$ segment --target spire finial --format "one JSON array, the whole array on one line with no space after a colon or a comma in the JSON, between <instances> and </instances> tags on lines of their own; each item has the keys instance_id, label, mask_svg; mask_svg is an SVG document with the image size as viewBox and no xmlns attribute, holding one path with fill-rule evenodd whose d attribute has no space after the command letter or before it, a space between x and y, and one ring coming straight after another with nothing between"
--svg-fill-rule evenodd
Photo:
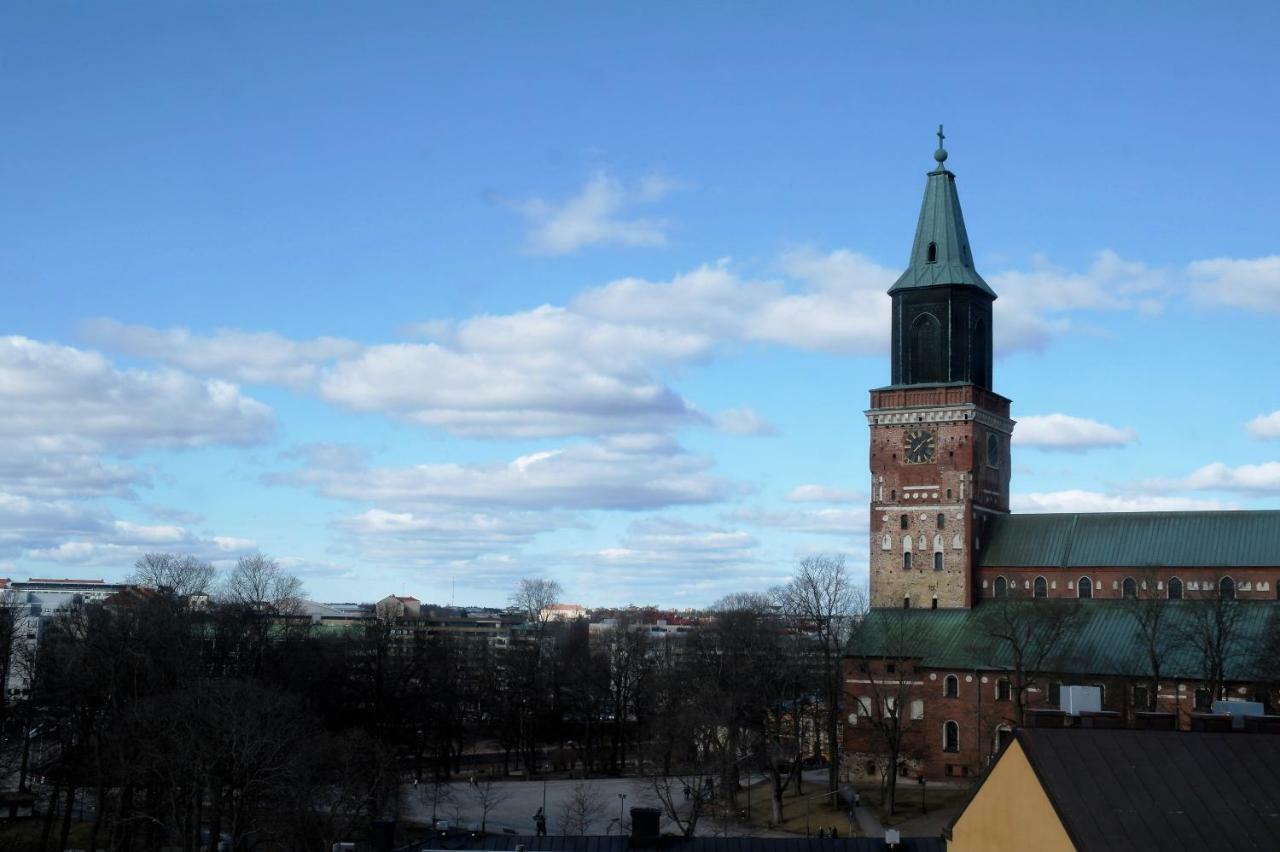
<instances>
[{"instance_id":1,"label":"spire finial","mask_svg":"<svg viewBox=\"0 0 1280 852\"><path fill-rule=\"evenodd\" d=\"M943 125L939 123L937 134L939 141L937 150L935 151L934 158L938 163L940 169L946 168L943 165L949 155L943 146L945 136L943 130Z\"/></svg>"}]
</instances>

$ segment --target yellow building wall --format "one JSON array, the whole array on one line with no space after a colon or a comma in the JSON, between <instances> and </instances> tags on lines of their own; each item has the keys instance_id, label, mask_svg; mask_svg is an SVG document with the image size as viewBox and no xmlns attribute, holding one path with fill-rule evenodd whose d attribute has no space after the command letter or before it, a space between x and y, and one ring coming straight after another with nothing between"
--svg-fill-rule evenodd
<instances>
[{"instance_id":1,"label":"yellow building wall","mask_svg":"<svg viewBox=\"0 0 1280 852\"><path fill-rule=\"evenodd\" d=\"M1031 767L1020 744L1014 740L993 767L989 776L953 826L947 852L999 852L1005 850L1048 852L1052 850L1074 850L1073 845Z\"/></svg>"}]
</instances>

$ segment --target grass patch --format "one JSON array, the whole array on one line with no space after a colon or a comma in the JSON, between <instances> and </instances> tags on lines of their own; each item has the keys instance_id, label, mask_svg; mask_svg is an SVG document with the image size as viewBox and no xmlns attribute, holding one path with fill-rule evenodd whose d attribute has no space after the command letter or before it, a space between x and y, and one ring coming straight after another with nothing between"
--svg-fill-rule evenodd
<instances>
[{"instance_id":1,"label":"grass patch","mask_svg":"<svg viewBox=\"0 0 1280 852\"><path fill-rule=\"evenodd\" d=\"M895 812L891 815L884 813L879 785L857 788L863 805L876 813L881 824L889 828L911 819L946 808L952 808L958 805L968 793L968 788L960 787L928 787L925 794L925 809L922 810L921 794L918 784L913 781L904 784L900 779L896 793Z\"/></svg>"},{"instance_id":2,"label":"grass patch","mask_svg":"<svg viewBox=\"0 0 1280 852\"><path fill-rule=\"evenodd\" d=\"M745 811L748 795L750 799L750 815L749 824L754 827L816 837L820 828L836 827L839 837L858 836L856 825L850 830L847 809L831 805L832 797L826 794L826 782L805 782L799 796L793 785L782 794L782 822L775 824L773 820L771 786L768 782L758 782L739 795L740 811Z\"/></svg>"}]
</instances>

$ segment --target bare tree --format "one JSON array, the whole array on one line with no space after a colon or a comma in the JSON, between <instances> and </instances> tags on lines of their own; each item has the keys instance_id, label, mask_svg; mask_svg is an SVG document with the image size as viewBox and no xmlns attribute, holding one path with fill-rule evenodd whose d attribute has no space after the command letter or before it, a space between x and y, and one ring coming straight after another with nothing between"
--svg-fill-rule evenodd
<instances>
[{"instance_id":1,"label":"bare tree","mask_svg":"<svg viewBox=\"0 0 1280 852\"><path fill-rule=\"evenodd\" d=\"M1014 701L1017 725L1024 725L1029 691L1043 686L1045 675L1060 668L1058 661L1084 613L1077 599L1020 599L1000 598L984 602L978 611L980 638L995 658L1005 654L1009 661L1010 697Z\"/></svg>"},{"instance_id":2,"label":"bare tree","mask_svg":"<svg viewBox=\"0 0 1280 852\"><path fill-rule=\"evenodd\" d=\"M448 813L455 804L456 800L451 784L439 777L433 777L428 783L421 785L421 796L425 805L431 806L431 813L432 827L434 828L441 813Z\"/></svg>"},{"instance_id":3,"label":"bare tree","mask_svg":"<svg viewBox=\"0 0 1280 852\"><path fill-rule=\"evenodd\" d=\"M549 608L558 602L563 593L563 589L558 581L544 578L522 578L509 598L512 605L523 611L528 622L537 625L540 634L550 617Z\"/></svg>"},{"instance_id":4,"label":"bare tree","mask_svg":"<svg viewBox=\"0 0 1280 852\"><path fill-rule=\"evenodd\" d=\"M604 816L608 804L602 791L589 781L583 780L575 784L569 797L562 801L559 817L562 834L570 836L581 836L589 834L596 822Z\"/></svg>"},{"instance_id":5,"label":"bare tree","mask_svg":"<svg viewBox=\"0 0 1280 852\"><path fill-rule=\"evenodd\" d=\"M297 615L301 610L303 587L299 579L284 572L275 560L260 554L240 557L223 586L223 596L229 602L248 610L280 616Z\"/></svg>"},{"instance_id":6,"label":"bare tree","mask_svg":"<svg viewBox=\"0 0 1280 852\"><path fill-rule=\"evenodd\" d=\"M1185 601L1186 616L1177 632L1179 638L1202 664L1202 679L1212 698L1223 698L1226 681L1232 677L1236 666L1247 655L1242 638L1241 621L1246 612L1240 601L1215 589L1206 596Z\"/></svg>"},{"instance_id":7,"label":"bare tree","mask_svg":"<svg viewBox=\"0 0 1280 852\"><path fill-rule=\"evenodd\" d=\"M161 552L143 554L135 563L133 572L129 575L128 582L140 585L169 590L179 599L187 599L193 596L208 594L212 588L216 577L215 566L190 555Z\"/></svg>"},{"instance_id":8,"label":"bare tree","mask_svg":"<svg viewBox=\"0 0 1280 852\"><path fill-rule=\"evenodd\" d=\"M865 600L861 588L853 583L841 556L811 556L802 560L793 579L777 592L778 600L796 630L809 638L815 649L817 667L820 677L829 758L828 791L835 792L839 785L841 666L855 615L865 609Z\"/></svg>"},{"instance_id":9,"label":"bare tree","mask_svg":"<svg viewBox=\"0 0 1280 852\"><path fill-rule=\"evenodd\" d=\"M1172 623L1172 609L1167 600L1161 598L1155 593L1160 582L1155 570L1149 570L1142 584L1150 594L1138 594L1125 598L1125 605L1134 620L1134 633L1151 680L1146 705L1140 710L1156 710L1163 667L1165 662L1177 649L1181 641Z\"/></svg>"},{"instance_id":10,"label":"bare tree","mask_svg":"<svg viewBox=\"0 0 1280 852\"><path fill-rule=\"evenodd\" d=\"M511 798L509 791L501 785L494 782L492 778L486 778L473 782L469 789L470 797L480 811L480 831L485 832L488 814Z\"/></svg>"},{"instance_id":11,"label":"bare tree","mask_svg":"<svg viewBox=\"0 0 1280 852\"><path fill-rule=\"evenodd\" d=\"M916 668L919 655L915 634L916 624L907 610L887 609L870 613L856 621L849 647L851 656L859 659L851 678L854 692L849 707L854 725L870 727L869 741L878 754L883 786L882 809L891 816L896 806L896 786L900 765L912 750L911 743L920 726L916 710L923 707Z\"/></svg>"}]
</instances>

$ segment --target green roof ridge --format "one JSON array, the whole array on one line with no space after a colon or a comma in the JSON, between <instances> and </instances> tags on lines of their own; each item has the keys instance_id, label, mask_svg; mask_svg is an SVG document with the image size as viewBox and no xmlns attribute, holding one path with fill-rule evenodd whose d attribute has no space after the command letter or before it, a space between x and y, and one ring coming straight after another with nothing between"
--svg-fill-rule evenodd
<instances>
[{"instance_id":1,"label":"green roof ridge","mask_svg":"<svg viewBox=\"0 0 1280 852\"><path fill-rule=\"evenodd\" d=\"M972 254L955 183L955 175L944 166L948 154L941 144L944 137L941 124L938 131L939 146L934 156L938 166L928 173L924 196L909 265L888 292L892 294L905 289L953 285L975 287L995 299L996 294L974 268Z\"/></svg>"}]
</instances>

